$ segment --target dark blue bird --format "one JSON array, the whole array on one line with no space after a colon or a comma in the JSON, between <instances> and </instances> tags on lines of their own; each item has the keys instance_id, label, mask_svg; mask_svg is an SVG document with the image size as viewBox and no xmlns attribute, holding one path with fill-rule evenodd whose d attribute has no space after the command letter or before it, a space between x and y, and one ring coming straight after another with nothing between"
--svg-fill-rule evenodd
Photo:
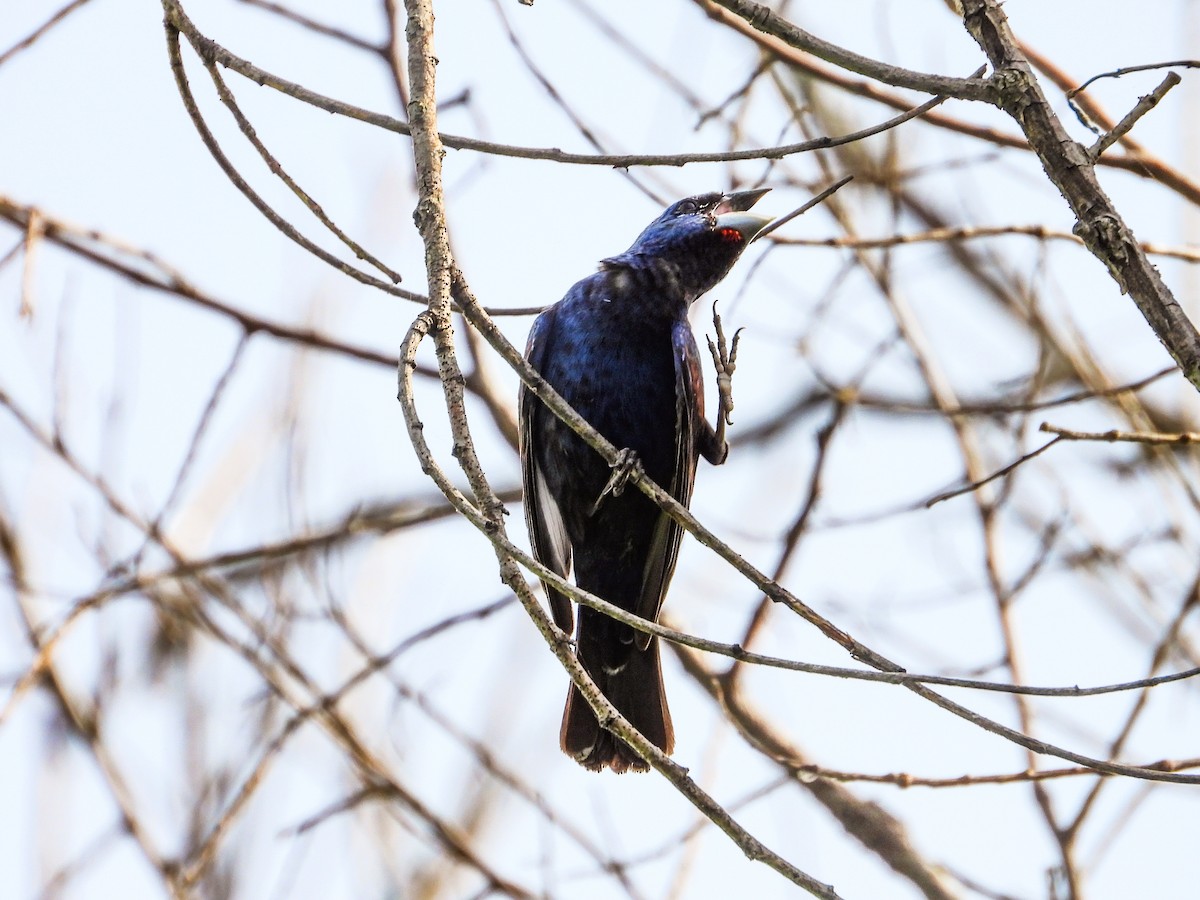
<instances>
[{"instance_id":1,"label":"dark blue bird","mask_svg":"<svg viewBox=\"0 0 1200 900\"><path fill-rule=\"evenodd\" d=\"M540 315L531 330L526 356L533 367L594 427L682 505L690 502L698 454L717 466L726 458L725 426L731 406L728 386L737 346L728 352L717 319L719 347L710 343L722 387L716 429L705 418L700 357L687 317L690 304L720 282L768 219L746 212L767 190L710 194L679 200L648 226L625 253L601 261L599 271L574 285L561 301ZM523 388L520 399L520 430L526 517L534 553L542 563L565 578L574 563L576 585L640 617L656 621L676 562L682 529L637 489L622 490L613 469L532 394ZM673 750L673 729L663 689L658 641L587 607L581 607L576 642L579 660L612 703L644 735L667 754ZM562 749L588 769L644 770L648 767L631 747L602 728L581 694L571 686L560 734ZM545 584L555 623L569 635L573 630L572 605L564 595Z\"/></svg>"}]
</instances>

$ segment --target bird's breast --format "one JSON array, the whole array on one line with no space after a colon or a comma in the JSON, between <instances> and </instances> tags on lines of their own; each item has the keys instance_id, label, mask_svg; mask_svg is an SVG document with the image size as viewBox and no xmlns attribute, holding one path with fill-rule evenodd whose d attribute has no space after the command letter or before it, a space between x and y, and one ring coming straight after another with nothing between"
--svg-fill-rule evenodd
<instances>
[{"instance_id":1,"label":"bird's breast","mask_svg":"<svg viewBox=\"0 0 1200 900\"><path fill-rule=\"evenodd\" d=\"M669 480L676 454L677 416L675 365L669 329L621 326L620 317L580 316L559 324L554 351L543 375L572 406L615 446L635 450L651 478ZM572 433L560 435L564 444L582 444ZM586 452L602 468L604 463L588 448Z\"/></svg>"}]
</instances>

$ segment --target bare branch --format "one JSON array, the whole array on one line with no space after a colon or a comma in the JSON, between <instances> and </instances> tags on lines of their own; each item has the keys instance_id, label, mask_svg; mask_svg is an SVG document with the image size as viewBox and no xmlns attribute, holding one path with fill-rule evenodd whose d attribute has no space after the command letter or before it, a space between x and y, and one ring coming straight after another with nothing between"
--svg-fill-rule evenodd
<instances>
[{"instance_id":1,"label":"bare branch","mask_svg":"<svg viewBox=\"0 0 1200 900\"><path fill-rule=\"evenodd\" d=\"M1139 119L1156 106L1169 90L1180 83L1182 78L1172 71L1153 92L1140 98L1135 107L1110 131L1100 137L1088 151L1093 159L1099 157L1109 147L1132 129Z\"/></svg>"},{"instance_id":2,"label":"bare branch","mask_svg":"<svg viewBox=\"0 0 1200 900\"><path fill-rule=\"evenodd\" d=\"M997 0L963 0L964 22L993 65L998 92L997 105L1009 113L1021 127L1047 173L1069 203L1078 220L1074 230L1108 270L1123 292L1128 292L1160 340L1192 384L1200 389L1200 336L1096 179L1093 163L1084 148L1070 138L1050 106L1019 49Z\"/></svg>"},{"instance_id":3,"label":"bare branch","mask_svg":"<svg viewBox=\"0 0 1200 900\"><path fill-rule=\"evenodd\" d=\"M1040 425L1039 431L1056 435L1055 440L1050 442L1052 444L1060 440L1107 442L1128 442L1152 445L1184 446L1200 442L1200 433L1190 432L1171 434L1120 431L1115 429L1100 433L1079 431L1060 427L1045 422Z\"/></svg>"},{"instance_id":4,"label":"bare branch","mask_svg":"<svg viewBox=\"0 0 1200 900\"><path fill-rule=\"evenodd\" d=\"M72 0L56 12L40 26L23 39L19 41L7 50L0 54L0 66L22 51L30 47L55 26L61 22L69 15L77 9L83 6L89 0Z\"/></svg>"},{"instance_id":5,"label":"bare branch","mask_svg":"<svg viewBox=\"0 0 1200 900\"><path fill-rule=\"evenodd\" d=\"M975 77L964 79L911 71L874 60L837 46L805 31L775 14L771 8L749 0L710 0L739 16L756 29L782 41L787 45L811 54L840 68L895 86L958 99L991 101L993 89L988 80Z\"/></svg>"}]
</instances>

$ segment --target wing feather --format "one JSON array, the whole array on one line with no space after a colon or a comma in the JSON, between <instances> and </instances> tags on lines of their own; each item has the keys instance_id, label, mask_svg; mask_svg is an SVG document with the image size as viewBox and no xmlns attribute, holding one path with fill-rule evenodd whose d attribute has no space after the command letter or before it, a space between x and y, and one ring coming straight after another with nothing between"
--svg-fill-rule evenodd
<instances>
[{"instance_id":1,"label":"wing feather","mask_svg":"<svg viewBox=\"0 0 1200 900\"><path fill-rule=\"evenodd\" d=\"M565 578L570 570L572 551L560 509L547 487L545 476L539 467L540 449L537 436L545 430L538 427L539 421L552 414L536 396L522 385L519 396L519 428L525 515L535 557L554 572ZM538 317L529 335L526 357L535 370L542 372L555 324L555 309L551 308ZM566 596L544 582L544 587L556 625L570 635L573 631L572 605Z\"/></svg>"},{"instance_id":2,"label":"wing feather","mask_svg":"<svg viewBox=\"0 0 1200 900\"><path fill-rule=\"evenodd\" d=\"M684 319L674 325L671 338L675 373L675 432L676 450L674 473L669 485L663 485L674 499L687 507L692 494L697 459L696 442L698 425L704 422L702 370L695 340L688 322ZM677 561L683 529L664 512L660 513L654 529L643 575L642 592L635 612L643 618L656 621ZM646 649L651 636L639 631L636 636L638 647Z\"/></svg>"}]
</instances>

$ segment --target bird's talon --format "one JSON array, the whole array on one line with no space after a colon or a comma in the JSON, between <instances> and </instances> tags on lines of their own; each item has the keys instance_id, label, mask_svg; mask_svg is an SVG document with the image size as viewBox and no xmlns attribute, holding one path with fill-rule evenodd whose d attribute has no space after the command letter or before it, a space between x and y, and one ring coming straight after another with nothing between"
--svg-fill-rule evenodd
<instances>
[{"instance_id":1,"label":"bird's talon","mask_svg":"<svg viewBox=\"0 0 1200 900\"><path fill-rule=\"evenodd\" d=\"M731 413L734 407L732 395L732 376L735 370L742 328L736 330L731 341L727 339L721 318L713 305L713 317L716 341L711 338L707 338L709 349L716 369L719 398L718 424L732 425Z\"/></svg>"},{"instance_id":2,"label":"bird's talon","mask_svg":"<svg viewBox=\"0 0 1200 900\"><path fill-rule=\"evenodd\" d=\"M716 334L716 342L710 337L706 338L718 374L732 375L736 367L736 360L741 334L744 329L739 327L735 332L732 341L728 341L723 328L723 324L720 316L716 311L714 303L713 315Z\"/></svg>"},{"instance_id":3,"label":"bird's talon","mask_svg":"<svg viewBox=\"0 0 1200 900\"><path fill-rule=\"evenodd\" d=\"M626 448L619 451L617 459L612 466L612 474L594 504L591 511L593 516L597 513L606 497L610 495L617 497L621 496L629 480L635 471L640 468L640 461L636 453L632 449Z\"/></svg>"},{"instance_id":4,"label":"bird's talon","mask_svg":"<svg viewBox=\"0 0 1200 900\"><path fill-rule=\"evenodd\" d=\"M736 361L742 332L744 331L744 327L739 327L735 332L730 346L728 364L730 374L736 367Z\"/></svg>"}]
</instances>

